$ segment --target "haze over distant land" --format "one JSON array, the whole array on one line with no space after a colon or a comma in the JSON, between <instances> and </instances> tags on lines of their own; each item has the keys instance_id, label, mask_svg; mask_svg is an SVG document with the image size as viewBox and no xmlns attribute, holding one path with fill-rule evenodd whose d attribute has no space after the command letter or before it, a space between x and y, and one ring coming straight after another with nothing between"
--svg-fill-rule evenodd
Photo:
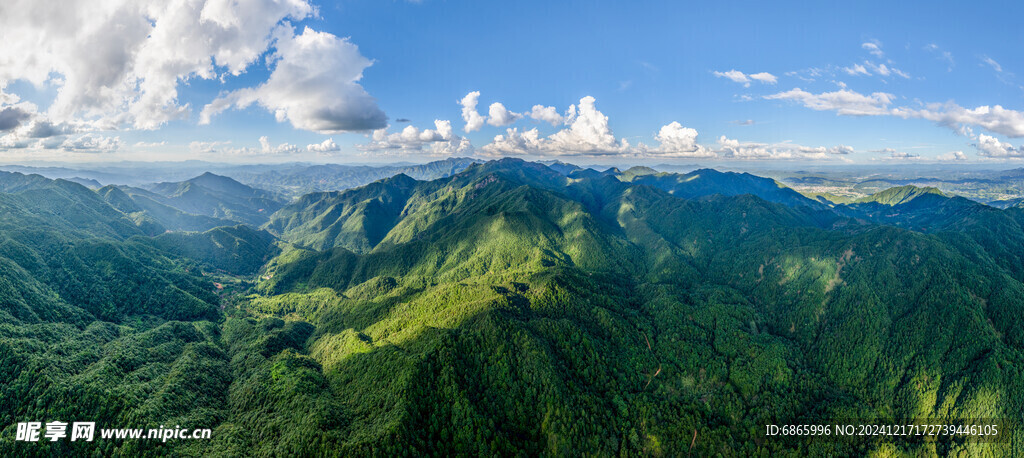
<instances>
[{"instance_id":1,"label":"haze over distant land","mask_svg":"<svg viewBox=\"0 0 1024 458\"><path fill-rule=\"evenodd\" d=\"M584 21L577 4L528 1L513 6L471 2L323 2L315 0L200 1L186 8L163 2L114 0L96 11L93 5L17 0L0 5L0 164L53 159L68 162L194 159L220 163L428 161L445 157L514 157L602 164L781 164L873 164L1019 162L1024 131L1022 49L1003 35L1024 12L1018 3L994 2L948 5L939 12L910 3L872 2L815 8L793 2L750 5L727 12L673 2L588 4ZM799 28L791 33L777 33L779 25L798 17ZM515 33L513 24L528 26L530 34Z\"/></svg>"}]
</instances>

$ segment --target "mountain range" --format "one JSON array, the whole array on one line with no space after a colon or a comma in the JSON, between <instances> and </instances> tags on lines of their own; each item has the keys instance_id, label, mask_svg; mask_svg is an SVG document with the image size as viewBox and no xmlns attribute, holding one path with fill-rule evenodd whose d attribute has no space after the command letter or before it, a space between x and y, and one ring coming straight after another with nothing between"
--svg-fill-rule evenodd
<instances>
[{"instance_id":1,"label":"mountain range","mask_svg":"<svg viewBox=\"0 0 1024 458\"><path fill-rule=\"evenodd\" d=\"M923 419L1017 418L1024 409L1024 324L1024 208L1000 209L928 188L901 187L845 203L808 198L777 181L748 174L701 169L679 175L643 168L598 170L504 159L431 172L430 180L399 172L351 189L307 193L292 199L211 173L179 182L91 189L76 183L16 173L0 174L0 368L6 382L0 388L0 453L22 455L26 444L10 442L16 422L38 418L89 418L105 425L176 424L214 428L211 441L36 443L30 454L319 455L900 455L1009 455L1024 452L1024 432L1008 429L1002 441L978 442L961 438L895 441L866 437L836 440L765 437L765 425Z\"/></svg>"}]
</instances>

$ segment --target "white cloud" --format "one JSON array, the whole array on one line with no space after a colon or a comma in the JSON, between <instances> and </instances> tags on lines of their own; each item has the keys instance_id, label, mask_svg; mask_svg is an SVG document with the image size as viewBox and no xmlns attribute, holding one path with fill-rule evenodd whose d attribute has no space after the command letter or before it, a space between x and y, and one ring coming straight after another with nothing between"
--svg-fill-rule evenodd
<instances>
[{"instance_id":1,"label":"white cloud","mask_svg":"<svg viewBox=\"0 0 1024 458\"><path fill-rule=\"evenodd\" d=\"M189 107L178 102L178 85L193 78L211 79L242 73L266 51L271 33L281 23L300 20L314 14L314 7L304 0L209 0L203 1L113 0L102 2L41 2L33 0L8 0L0 8L0 30L4 31L4 46L0 48L0 81L26 80L41 88L51 85L57 87L57 94L45 117L56 124L72 124L77 129L109 129L127 126L145 129L155 128L168 121L187 116Z\"/></svg>"},{"instance_id":2,"label":"white cloud","mask_svg":"<svg viewBox=\"0 0 1024 458\"><path fill-rule=\"evenodd\" d=\"M819 159L848 161L845 157L853 152L853 148L842 145L830 147L810 147L789 143L768 144L762 143L744 143L721 136L716 149L698 143L698 132L677 122L672 122L661 127L654 137L659 145L653 147L640 143L633 147L625 139L616 139L609 125L608 117L597 109L595 98L588 96L580 100L579 105L571 105L563 118L568 127L546 137L542 136L537 128L526 130L508 128L504 133L496 135L491 142L479 149L483 154L491 156L598 156L684 158L708 158L723 157L729 159ZM550 114L557 114L555 108L537 105L531 115L542 110Z\"/></svg>"},{"instance_id":3,"label":"white cloud","mask_svg":"<svg viewBox=\"0 0 1024 458\"><path fill-rule=\"evenodd\" d=\"M845 73L852 76L869 76L873 74L884 77L888 77L894 75L901 77L905 79L909 79L910 75L902 70L882 64L878 64L868 61L864 61L863 64L854 64L851 66L839 68Z\"/></svg>"},{"instance_id":4,"label":"white cloud","mask_svg":"<svg viewBox=\"0 0 1024 458\"><path fill-rule=\"evenodd\" d=\"M996 61L990 57L986 56L982 56L982 61L991 67L997 72L1002 72L1003 70L1000 64Z\"/></svg>"},{"instance_id":5,"label":"white cloud","mask_svg":"<svg viewBox=\"0 0 1024 458\"><path fill-rule=\"evenodd\" d=\"M673 122L660 128L654 139L660 143L657 148L646 148L642 146L639 148L644 155L652 156L673 157L708 158L717 156L714 152L697 143L698 132L694 128L685 127L677 122Z\"/></svg>"},{"instance_id":6,"label":"white cloud","mask_svg":"<svg viewBox=\"0 0 1024 458\"><path fill-rule=\"evenodd\" d=\"M628 143L624 140L617 140L610 129L607 116L597 110L594 97L586 96L581 99L578 106L578 114L574 117L568 128L556 132L548 137L547 141L549 149L557 154L573 154L594 155L617 154L628 148Z\"/></svg>"},{"instance_id":7,"label":"white cloud","mask_svg":"<svg viewBox=\"0 0 1024 458\"><path fill-rule=\"evenodd\" d=\"M608 118L596 108L595 99L589 95L580 100L578 107L571 105L564 118L568 127L558 131L545 138L541 138L536 128L522 132L517 129L508 129L505 134L498 134L492 142L480 149L485 153L492 155L551 155L556 156L569 155L597 156L626 154L632 151L627 141L616 139L608 124Z\"/></svg>"},{"instance_id":8,"label":"white cloud","mask_svg":"<svg viewBox=\"0 0 1024 458\"><path fill-rule=\"evenodd\" d=\"M70 138L63 141L59 147L66 151L99 152L112 152L118 150L121 145L121 141L119 137L108 137L90 133L82 135L72 139Z\"/></svg>"},{"instance_id":9,"label":"white cloud","mask_svg":"<svg viewBox=\"0 0 1024 458\"><path fill-rule=\"evenodd\" d=\"M854 64L853 66L849 67L843 67L842 70L848 74L853 76L862 75L870 75L867 69L862 65L858 64Z\"/></svg>"},{"instance_id":10,"label":"white cloud","mask_svg":"<svg viewBox=\"0 0 1024 458\"><path fill-rule=\"evenodd\" d=\"M167 141L153 142L146 142L140 141L133 144L133 147L140 148L151 148L167 146Z\"/></svg>"},{"instance_id":11,"label":"white cloud","mask_svg":"<svg viewBox=\"0 0 1024 458\"><path fill-rule=\"evenodd\" d=\"M534 155L544 154L546 150L545 144L540 137L538 129L534 128L527 131L521 132L516 128L508 128L505 134L500 134L496 135L491 143L481 148L482 151L488 155L495 156L511 156Z\"/></svg>"},{"instance_id":12,"label":"white cloud","mask_svg":"<svg viewBox=\"0 0 1024 458\"><path fill-rule=\"evenodd\" d=\"M723 135L718 140L716 153L726 158L733 159L762 160L770 159L781 160L847 160L843 157L853 152L853 148L845 145L841 145L830 147L811 147L790 143L780 143L772 144L752 142L741 142L734 139L730 139Z\"/></svg>"},{"instance_id":13,"label":"white cloud","mask_svg":"<svg viewBox=\"0 0 1024 458\"><path fill-rule=\"evenodd\" d=\"M310 152L314 152L320 155L326 155L330 153L339 152L341 147L334 142L333 138L329 138L318 144L311 144L307 145L306 150Z\"/></svg>"},{"instance_id":14,"label":"white cloud","mask_svg":"<svg viewBox=\"0 0 1024 458\"><path fill-rule=\"evenodd\" d=\"M776 76L766 72L762 72L758 73L749 75L750 78L767 84L774 84L778 81Z\"/></svg>"},{"instance_id":15,"label":"white cloud","mask_svg":"<svg viewBox=\"0 0 1024 458\"><path fill-rule=\"evenodd\" d=\"M228 146L231 145L231 141L192 141L189 145L190 152L194 154L203 154L201 155L225 152L232 149Z\"/></svg>"},{"instance_id":16,"label":"white cloud","mask_svg":"<svg viewBox=\"0 0 1024 458\"><path fill-rule=\"evenodd\" d=\"M300 150L298 146L287 143L283 143L275 146L271 144L267 136L262 136L258 139L260 146L259 153L265 155L280 155L295 154L299 152Z\"/></svg>"},{"instance_id":17,"label":"white cloud","mask_svg":"<svg viewBox=\"0 0 1024 458\"><path fill-rule=\"evenodd\" d=\"M884 57L884 53L881 49L880 44L877 40L871 40L873 41L862 43L862 48L866 50L873 55L879 58Z\"/></svg>"},{"instance_id":18,"label":"white cloud","mask_svg":"<svg viewBox=\"0 0 1024 458\"><path fill-rule=\"evenodd\" d=\"M275 66L268 80L258 87L237 90L220 97L204 107L199 123L208 124L212 116L232 106L242 108L257 103L273 113L279 122L289 121L294 128L324 133L371 130L385 126L386 117L374 100L357 82L362 78L362 71L373 63L361 55L356 45L329 33L314 31L307 26L299 36L289 24L275 29L273 39L276 50L268 59Z\"/></svg>"},{"instance_id":19,"label":"white cloud","mask_svg":"<svg viewBox=\"0 0 1024 458\"><path fill-rule=\"evenodd\" d=\"M1001 158L1024 157L1024 151L1020 148L1013 147L1010 143L1001 141L994 137L983 134L978 134L976 146L979 155L990 158Z\"/></svg>"},{"instance_id":20,"label":"white cloud","mask_svg":"<svg viewBox=\"0 0 1024 458\"><path fill-rule=\"evenodd\" d=\"M922 109L899 108L893 111L894 115L906 118L919 118L932 121L961 133L965 132L964 127L969 126L979 127L992 132L1015 138L1024 137L1024 112L1006 109L999 105L991 106L980 106L972 109L968 109L951 102L944 104L931 104Z\"/></svg>"},{"instance_id":21,"label":"white cloud","mask_svg":"<svg viewBox=\"0 0 1024 458\"><path fill-rule=\"evenodd\" d=\"M576 105L572 103L567 109L564 115L564 119L563 123L566 125L569 125L573 123L578 115Z\"/></svg>"},{"instance_id":22,"label":"white cloud","mask_svg":"<svg viewBox=\"0 0 1024 458\"><path fill-rule=\"evenodd\" d=\"M738 70L733 69L725 72L715 71L712 73L718 77L726 78L734 82L744 84L744 88L750 86L751 79L767 84L774 84L778 81L776 76L766 72L762 72L748 75Z\"/></svg>"},{"instance_id":23,"label":"white cloud","mask_svg":"<svg viewBox=\"0 0 1024 458\"><path fill-rule=\"evenodd\" d=\"M468 133L478 130L482 127L485 121L485 118L477 112L476 107L478 103L480 92L478 91L474 91L469 93L458 102L462 107L462 117L465 122L464 131Z\"/></svg>"},{"instance_id":24,"label":"white cloud","mask_svg":"<svg viewBox=\"0 0 1024 458\"><path fill-rule=\"evenodd\" d=\"M961 151L952 151L947 153L939 155L936 158L943 161L962 161L967 160L967 156Z\"/></svg>"},{"instance_id":25,"label":"white cloud","mask_svg":"<svg viewBox=\"0 0 1024 458\"><path fill-rule=\"evenodd\" d=\"M560 115L555 107L551 106L546 107L542 105L534 105L530 113L526 114L531 118L538 121L550 123L553 126L557 126L563 123L566 119L561 115Z\"/></svg>"},{"instance_id":26,"label":"white cloud","mask_svg":"<svg viewBox=\"0 0 1024 458\"><path fill-rule=\"evenodd\" d=\"M896 96L891 94L880 92L873 93L869 96L845 89L837 91L813 94L796 87L790 91L764 96L765 99L774 100L791 100L802 104L808 108L819 111L835 111L841 115L863 116L889 114L888 107Z\"/></svg>"},{"instance_id":27,"label":"white cloud","mask_svg":"<svg viewBox=\"0 0 1024 458\"><path fill-rule=\"evenodd\" d=\"M723 77L729 79L734 82L744 84L745 86L749 86L750 79L742 72L733 69L725 72L715 71L714 70L713 74L718 77Z\"/></svg>"},{"instance_id":28,"label":"white cloud","mask_svg":"<svg viewBox=\"0 0 1024 458\"><path fill-rule=\"evenodd\" d=\"M498 127L509 125L522 118L522 114L509 111L501 102L496 102L489 105L488 124Z\"/></svg>"},{"instance_id":29,"label":"white cloud","mask_svg":"<svg viewBox=\"0 0 1024 458\"><path fill-rule=\"evenodd\" d=\"M474 149L468 139L456 136L449 120L434 120L435 129L426 129L422 130L410 125L403 128L400 132L388 133L386 129L375 130L371 137L371 142L356 146L360 149L369 152L400 153L408 154L422 152L425 148L430 156L448 156L471 153Z\"/></svg>"},{"instance_id":30,"label":"white cloud","mask_svg":"<svg viewBox=\"0 0 1024 458\"><path fill-rule=\"evenodd\" d=\"M796 88L789 91L765 96L768 100L792 100L814 110L823 111L834 111L841 115L867 116L872 115L890 115L905 118L927 119L962 134L967 134L971 127L979 127L992 132L1016 138L1024 136L1024 112L1004 108L1000 105L979 107L968 109L951 102L944 104L928 104L923 108L889 107L895 99L895 95L879 92L866 95L845 89L833 92L814 94Z\"/></svg>"}]
</instances>

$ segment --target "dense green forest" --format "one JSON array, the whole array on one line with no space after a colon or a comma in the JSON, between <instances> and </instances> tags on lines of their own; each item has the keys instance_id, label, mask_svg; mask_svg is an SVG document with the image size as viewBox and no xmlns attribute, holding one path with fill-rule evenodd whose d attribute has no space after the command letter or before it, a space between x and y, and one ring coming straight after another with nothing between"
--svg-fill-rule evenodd
<instances>
[{"instance_id":1,"label":"dense green forest","mask_svg":"<svg viewBox=\"0 0 1024 458\"><path fill-rule=\"evenodd\" d=\"M352 190L306 194L286 204L278 195L213 176L149 188L107 187L94 191L74 182L0 173L0 451L1 455L370 456L474 455L497 456L738 456L901 455L1004 456L1024 453L1024 430L1012 428L1024 410L1024 209L999 209L929 189L903 187L842 204L809 199L769 178L707 170L675 175L644 168L595 170L506 159L467 166L460 173L426 182L402 173ZM874 420L1010 419L1001 441L784 438L765 436L765 425L862 423ZM182 426L214 429L210 440L57 442L15 442L17 421L96 420L98 427Z\"/></svg>"}]
</instances>

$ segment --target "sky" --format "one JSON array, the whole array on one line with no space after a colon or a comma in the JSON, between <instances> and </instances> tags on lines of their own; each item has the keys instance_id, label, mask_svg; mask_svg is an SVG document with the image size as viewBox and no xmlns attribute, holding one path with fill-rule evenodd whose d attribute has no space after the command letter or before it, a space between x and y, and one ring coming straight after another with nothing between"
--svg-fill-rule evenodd
<instances>
[{"instance_id":1,"label":"sky","mask_svg":"<svg viewBox=\"0 0 1024 458\"><path fill-rule=\"evenodd\" d=\"M218 162L423 162L451 156L516 157L583 163L773 163L872 164L1020 162L1024 151L1024 53L1018 33L1024 6L1014 2L681 2L389 0L104 0L100 1L5 0L0 7L0 162L56 161L81 162L197 159Z\"/></svg>"}]
</instances>

